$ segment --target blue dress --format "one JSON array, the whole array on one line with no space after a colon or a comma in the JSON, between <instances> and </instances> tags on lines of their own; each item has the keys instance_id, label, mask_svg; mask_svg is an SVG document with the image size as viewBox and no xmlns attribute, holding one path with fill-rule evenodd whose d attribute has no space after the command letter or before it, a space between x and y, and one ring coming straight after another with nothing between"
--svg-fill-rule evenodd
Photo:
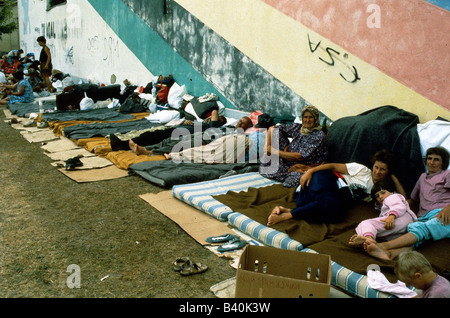
<instances>
[{"instance_id":1,"label":"blue dress","mask_svg":"<svg viewBox=\"0 0 450 318\"><path fill-rule=\"evenodd\" d=\"M21 85L22 86L24 87L24 92L21 96L15 95L9 95L9 97L8 104L21 103L30 103L34 101L33 90L30 83L27 78L22 80L18 82L17 91L19 91Z\"/></svg>"},{"instance_id":2,"label":"blue dress","mask_svg":"<svg viewBox=\"0 0 450 318\"><path fill-rule=\"evenodd\" d=\"M320 164L326 161L328 153L327 142L327 137L323 131L315 130L306 135L302 135L301 130L301 124L295 123L278 126L278 132L274 133L273 140L278 139L278 149L284 150L287 145L288 147L287 151L300 153L304 159L302 163L307 165L316 164ZM300 179L303 174L296 171L288 172L289 168L299 162L289 161L280 157L276 156L272 159L264 155L259 171L262 176L282 182L284 187L298 187L300 183Z\"/></svg>"}]
</instances>

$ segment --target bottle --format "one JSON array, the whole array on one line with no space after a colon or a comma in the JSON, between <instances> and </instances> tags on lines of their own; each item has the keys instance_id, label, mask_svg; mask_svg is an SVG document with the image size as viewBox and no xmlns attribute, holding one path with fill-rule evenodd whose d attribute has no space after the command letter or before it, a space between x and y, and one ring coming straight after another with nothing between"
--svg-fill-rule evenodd
<instances>
[{"instance_id":1,"label":"bottle","mask_svg":"<svg viewBox=\"0 0 450 318\"><path fill-rule=\"evenodd\" d=\"M44 109L42 101L39 101L39 113L44 113Z\"/></svg>"}]
</instances>

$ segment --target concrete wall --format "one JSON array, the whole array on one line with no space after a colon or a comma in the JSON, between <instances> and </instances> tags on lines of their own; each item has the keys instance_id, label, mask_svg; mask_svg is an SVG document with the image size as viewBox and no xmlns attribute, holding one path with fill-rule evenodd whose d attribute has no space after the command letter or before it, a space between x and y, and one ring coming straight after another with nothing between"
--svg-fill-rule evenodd
<instances>
[{"instance_id":1,"label":"concrete wall","mask_svg":"<svg viewBox=\"0 0 450 318\"><path fill-rule=\"evenodd\" d=\"M36 41L38 36L44 35L52 54L54 68L80 78L89 79L110 85L111 74L115 74L118 82L122 83L127 78L133 83L148 83L153 76L137 57L127 47L90 4L85 0L70 0L64 5L59 5L47 11L47 0L19 0L18 5L20 24L20 45L24 52L34 52L38 59L41 48Z\"/></svg>"},{"instance_id":2,"label":"concrete wall","mask_svg":"<svg viewBox=\"0 0 450 318\"><path fill-rule=\"evenodd\" d=\"M450 14L447 2L439 0L350 0L343 1L323 0L296 1L292 0L151 0L68 0L66 4L46 11L46 0L19 0L19 17L21 21L21 48L38 54L40 49L35 40L40 34L46 35L55 60L54 67L82 78L93 78L107 84L114 73L120 83L126 78L135 83L144 85L158 74L172 74L178 83L185 84L189 93L197 96L209 92L215 92L227 107L248 111L258 109L276 115L290 114L297 115L307 102L316 105L325 115L333 120L385 105L393 105L419 115L422 123L440 116L450 120L450 92L447 87L450 73L448 47L450 28Z\"/></svg>"}]
</instances>

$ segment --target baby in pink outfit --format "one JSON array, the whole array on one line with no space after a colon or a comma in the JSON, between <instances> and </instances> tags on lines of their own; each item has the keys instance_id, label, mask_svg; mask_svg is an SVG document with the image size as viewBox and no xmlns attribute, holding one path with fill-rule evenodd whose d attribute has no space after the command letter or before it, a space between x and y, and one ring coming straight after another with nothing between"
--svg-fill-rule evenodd
<instances>
[{"instance_id":1,"label":"baby in pink outfit","mask_svg":"<svg viewBox=\"0 0 450 318\"><path fill-rule=\"evenodd\" d=\"M349 241L349 246L359 247L367 241L375 242L379 239L386 241L391 240L406 233L407 227L408 224L417 220L417 216L410 208L408 203L403 195L395 193L395 186L389 182L385 181L382 181L375 184L372 189L372 195L381 207L380 215L378 217L362 221L355 229L356 234L351 237Z\"/></svg>"}]
</instances>

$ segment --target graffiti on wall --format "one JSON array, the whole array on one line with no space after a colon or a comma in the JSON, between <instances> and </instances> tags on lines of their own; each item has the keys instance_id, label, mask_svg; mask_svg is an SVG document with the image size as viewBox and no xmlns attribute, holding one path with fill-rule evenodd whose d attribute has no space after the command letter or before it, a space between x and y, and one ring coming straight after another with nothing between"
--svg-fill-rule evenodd
<instances>
[{"instance_id":1,"label":"graffiti on wall","mask_svg":"<svg viewBox=\"0 0 450 318\"><path fill-rule=\"evenodd\" d=\"M344 80L350 83L354 83L361 79L358 73L358 71L354 65L348 65L341 57L341 55L344 59L348 59L348 54L344 52L343 56L339 51L330 47L323 48L321 45L322 40L317 43L312 42L309 33L308 36L308 41L310 52L314 54L318 55L319 60L330 66L337 67L339 68L339 65L343 66L346 70L345 71L345 76L342 71L338 73ZM318 51L319 47L322 50Z\"/></svg>"},{"instance_id":2,"label":"graffiti on wall","mask_svg":"<svg viewBox=\"0 0 450 318\"><path fill-rule=\"evenodd\" d=\"M103 37L96 36L88 38L87 50L93 53L98 54L100 58L104 61L109 63L113 63L118 53L119 40L111 37Z\"/></svg>"},{"instance_id":3,"label":"graffiti on wall","mask_svg":"<svg viewBox=\"0 0 450 318\"><path fill-rule=\"evenodd\" d=\"M73 46L71 47L66 51L65 56L65 62L68 63L74 64L73 57Z\"/></svg>"}]
</instances>

